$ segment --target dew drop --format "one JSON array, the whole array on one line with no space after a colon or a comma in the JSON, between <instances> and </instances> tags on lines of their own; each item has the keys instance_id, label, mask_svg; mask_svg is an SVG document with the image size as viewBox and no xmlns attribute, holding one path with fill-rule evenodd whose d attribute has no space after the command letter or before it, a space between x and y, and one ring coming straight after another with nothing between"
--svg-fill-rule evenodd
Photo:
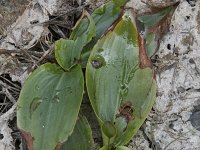
<instances>
[{"instance_id":1,"label":"dew drop","mask_svg":"<svg viewBox=\"0 0 200 150\"><path fill-rule=\"evenodd\" d=\"M63 90L56 90L56 95L59 95L62 91Z\"/></svg>"},{"instance_id":2,"label":"dew drop","mask_svg":"<svg viewBox=\"0 0 200 150\"><path fill-rule=\"evenodd\" d=\"M58 95L55 95L53 98L52 104L53 103L58 103L60 100Z\"/></svg>"},{"instance_id":3,"label":"dew drop","mask_svg":"<svg viewBox=\"0 0 200 150\"><path fill-rule=\"evenodd\" d=\"M39 89L39 85L36 85L35 88L36 91L40 90Z\"/></svg>"},{"instance_id":4,"label":"dew drop","mask_svg":"<svg viewBox=\"0 0 200 150\"><path fill-rule=\"evenodd\" d=\"M122 84L121 86L121 90L120 93L121 97L124 97L128 95L128 90L129 92L128 87L126 84Z\"/></svg>"},{"instance_id":5,"label":"dew drop","mask_svg":"<svg viewBox=\"0 0 200 150\"><path fill-rule=\"evenodd\" d=\"M52 103L58 103L60 101L59 94L60 94L62 90L56 90L56 93L54 97L53 98Z\"/></svg>"},{"instance_id":6,"label":"dew drop","mask_svg":"<svg viewBox=\"0 0 200 150\"><path fill-rule=\"evenodd\" d=\"M43 101L40 97L37 97L33 98L33 99L30 105L30 119L32 116L32 114L38 107L42 102Z\"/></svg>"},{"instance_id":7,"label":"dew drop","mask_svg":"<svg viewBox=\"0 0 200 150\"><path fill-rule=\"evenodd\" d=\"M106 63L104 58L100 55L98 55L94 57L91 62L92 66L96 69L98 69L102 67L103 65L104 67Z\"/></svg>"}]
</instances>

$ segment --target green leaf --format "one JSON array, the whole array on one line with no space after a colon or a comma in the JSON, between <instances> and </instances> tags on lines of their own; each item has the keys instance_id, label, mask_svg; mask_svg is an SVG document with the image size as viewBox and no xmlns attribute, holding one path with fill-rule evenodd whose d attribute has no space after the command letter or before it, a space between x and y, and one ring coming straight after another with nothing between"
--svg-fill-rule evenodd
<instances>
[{"instance_id":1,"label":"green leaf","mask_svg":"<svg viewBox=\"0 0 200 150\"><path fill-rule=\"evenodd\" d=\"M146 118L152 107L156 97L156 83L154 77L154 71L150 68L140 68L140 62L145 60L139 60L139 46L141 46L138 39L138 35L134 19L131 11L126 11L122 18L115 27L112 31L110 31L104 36L100 39L94 47L89 58L88 63L86 69L86 81L88 92L89 97L93 108L98 118L101 125L108 121L115 125L115 127L117 130L117 134L112 142L114 145L118 146L123 145L130 141L133 135L135 135L138 130ZM104 143L111 143L106 139L104 138Z\"/></svg>"},{"instance_id":2,"label":"green leaf","mask_svg":"<svg viewBox=\"0 0 200 150\"><path fill-rule=\"evenodd\" d=\"M123 146L119 146L115 149L118 150L132 150L130 148Z\"/></svg>"},{"instance_id":3,"label":"green leaf","mask_svg":"<svg viewBox=\"0 0 200 150\"><path fill-rule=\"evenodd\" d=\"M153 56L158 49L159 48L160 40L161 39L163 34L167 29L168 25L169 27L170 20L172 16L173 12L174 12L177 5L176 3L176 5L167 7L160 11L156 13L152 14L143 15L136 18L143 24L139 24L138 28L141 28L142 25L144 28L143 30L145 31L144 40L145 38L146 42L147 53L149 57Z\"/></svg>"},{"instance_id":4,"label":"green leaf","mask_svg":"<svg viewBox=\"0 0 200 150\"><path fill-rule=\"evenodd\" d=\"M151 27L156 24L161 20L168 14L173 10L174 10L174 7L172 6L170 6L154 14L143 15L138 17L138 20L143 23L145 27Z\"/></svg>"},{"instance_id":5,"label":"green leaf","mask_svg":"<svg viewBox=\"0 0 200 150\"><path fill-rule=\"evenodd\" d=\"M92 135L92 131L88 122L86 118L81 116L77 121L76 125L72 134L66 142L61 146L60 150L91 150L92 148L93 140Z\"/></svg>"},{"instance_id":6,"label":"green leaf","mask_svg":"<svg viewBox=\"0 0 200 150\"><path fill-rule=\"evenodd\" d=\"M58 63L63 69L68 71L79 62L81 54L81 52L83 48L87 43L91 41L91 40L96 34L96 30L94 21L90 15L86 12L85 13L89 20L89 25L86 31L81 35L72 40L61 39L55 42L55 56Z\"/></svg>"},{"instance_id":7,"label":"green leaf","mask_svg":"<svg viewBox=\"0 0 200 150\"><path fill-rule=\"evenodd\" d=\"M112 122L107 122L109 121L105 122L104 123L102 126L102 130L103 132L109 139L115 136L116 134L116 129L113 123L112 125Z\"/></svg>"},{"instance_id":8,"label":"green leaf","mask_svg":"<svg viewBox=\"0 0 200 150\"><path fill-rule=\"evenodd\" d=\"M139 55L138 40L137 38L138 36L134 21L134 20L131 16L130 12L124 15L122 19L116 26L113 31L109 31L106 35L99 40L93 49L87 64L86 73L86 80L88 91L89 97L93 108L97 116L101 122L109 121L114 122L121 100L120 91L122 90L125 76L126 76L129 70L126 68L131 68L137 65L139 61L138 60Z\"/></svg>"},{"instance_id":9,"label":"green leaf","mask_svg":"<svg viewBox=\"0 0 200 150\"><path fill-rule=\"evenodd\" d=\"M35 150L54 150L56 146L57 146L67 140L67 139L71 134L75 125L79 110L83 94L84 82L82 71L80 66L78 65L72 69L68 72L63 71L61 67L55 64L48 63L41 66L34 71L28 78L25 82L21 91L18 102L17 117L17 122L18 126L22 132L24 134L30 149L32 148Z\"/></svg>"},{"instance_id":10,"label":"green leaf","mask_svg":"<svg viewBox=\"0 0 200 150\"><path fill-rule=\"evenodd\" d=\"M155 41L156 37L155 39L155 34L153 33L148 33L146 36L146 45L147 53L149 57L153 56L153 54L155 53L155 49L156 50L158 45L156 39Z\"/></svg>"},{"instance_id":11,"label":"green leaf","mask_svg":"<svg viewBox=\"0 0 200 150\"><path fill-rule=\"evenodd\" d=\"M93 47L96 43L99 38L104 34L113 23L120 15L122 10L122 6L126 3L127 0L113 0L103 5L95 10L91 15L95 23L96 29L96 35L92 40L91 42L86 45L83 49L81 57L81 60L83 64L83 66L84 68L86 64L91 51ZM78 23L75 27L75 28L71 34L70 39L73 40L78 39L76 38L82 35L85 34L89 24L89 22L88 18L83 18L85 19L80 18L83 20L78 21Z\"/></svg>"},{"instance_id":12,"label":"green leaf","mask_svg":"<svg viewBox=\"0 0 200 150\"><path fill-rule=\"evenodd\" d=\"M91 15L86 11L84 12L87 17L89 21L89 26L88 26L86 31L80 35L76 37L77 38L73 40L75 40L79 39L79 38L84 40L83 44L81 45L84 46L89 42L91 41L94 36L96 36L96 28L95 23L92 17L93 16L89 16ZM80 42L79 44L81 44Z\"/></svg>"},{"instance_id":13,"label":"green leaf","mask_svg":"<svg viewBox=\"0 0 200 150\"><path fill-rule=\"evenodd\" d=\"M55 42L55 56L58 63L62 68L68 71L77 63L80 57L80 51L82 47L81 48L81 44L80 46L77 41L62 39L61 39Z\"/></svg>"},{"instance_id":14,"label":"green leaf","mask_svg":"<svg viewBox=\"0 0 200 150\"><path fill-rule=\"evenodd\" d=\"M92 19L93 18L96 28L96 37L99 38L100 38L103 33L104 35L104 33L112 24L119 16L121 12L121 9L118 8L120 8L125 4L127 0L113 0L101 6L95 10L94 11L91 15ZM82 19L81 17L81 19L75 27L75 28L71 34L70 39L73 40L77 39L77 37L79 37L85 33L87 33L86 32L88 28L89 22L88 18L87 18ZM117 11L115 10L118 9Z\"/></svg>"},{"instance_id":15,"label":"green leaf","mask_svg":"<svg viewBox=\"0 0 200 150\"><path fill-rule=\"evenodd\" d=\"M100 150L109 150L109 147L108 146L104 146L99 149Z\"/></svg>"},{"instance_id":16,"label":"green leaf","mask_svg":"<svg viewBox=\"0 0 200 150\"><path fill-rule=\"evenodd\" d=\"M113 11L116 11L116 12L120 11L122 6L126 4L125 3L128 1L126 0L113 0L113 2L115 6ZM114 13L115 12L113 12L113 13Z\"/></svg>"},{"instance_id":17,"label":"green leaf","mask_svg":"<svg viewBox=\"0 0 200 150\"><path fill-rule=\"evenodd\" d=\"M154 74L153 70L149 68L144 68L146 69L139 69L135 72L133 77L128 84L129 89L132 92L128 92L122 99L121 107L120 109L122 113L121 112L119 116L124 119L122 122L127 124L126 128L125 128L118 123L116 123L116 125L118 129L118 133L115 140L114 144L117 145L124 145L128 143L131 139L137 132L145 120L151 110L156 99L156 88L157 90L156 82L154 78Z\"/></svg>"}]
</instances>

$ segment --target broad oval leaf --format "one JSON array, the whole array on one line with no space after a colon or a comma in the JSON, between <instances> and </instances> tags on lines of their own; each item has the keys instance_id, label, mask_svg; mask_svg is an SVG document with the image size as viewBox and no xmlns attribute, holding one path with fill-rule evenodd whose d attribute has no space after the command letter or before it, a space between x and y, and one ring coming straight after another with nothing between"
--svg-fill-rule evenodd
<instances>
[{"instance_id":1,"label":"broad oval leaf","mask_svg":"<svg viewBox=\"0 0 200 150\"><path fill-rule=\"evenodd\" d=\"M138 60L139 54L138 41L137 36L138 36L134 21L129 12L124 15L120 21L113 30L108 32L105 36L100 39L95 46L89 58L86 70L86 80L88 91L89 97L94 110L97 116L101 122L109 121L114 122L119 107L121 102L120 91L124 90L125 92L126 88L124 85L124 80L131 68L137 65L139 61Z\"/></svg>"},{"instance_id":2,"label":"broad oval leaf","mask_svg":"<svg viewBox=\"0 0 200 150\"><path fill-rule=\"evenodd\" d=\"M116 25L116 26L97 42L89 58L86 70L86 80L88 91L89 97L94 110L101 124L108 121L112 122L115 126L117 130L117 134L113 142L117 146L126 144L137 131L144 121L152 107L156 97L156 85L154 77L154 72L150 67L151 65L146 66L142 66L142 62L146 63L150 60L138 60L141 59L147 59L146 53L142 52L141 43L135 24L134 18L131 11L126 11L122 18Z\"/></svg>"},{"instance_id":3,"label":"broad oval leaf","mask_svg":"<svg viewBox=\"0 0 200 150\"><path fill-rule=\"evenodd\" d=\"M77 121L74 129L72 134L66 142L61 146L60 150L91 150L93 145L92 131L88 122L86 118L87 117L80 116L80 117Z\"/></svg>"},{"instance_id":4,"label":"broad oval leaf","mask_svg":"<svg viewBox=\"0 0 200 150\"><path fill-rule=\"evenodd\" d=\"M25 82L21 91L18 102L17 117L17 123L19 128L25 136L30 150L32 149L37 150L54 150L59 144L64 142L71 134L75 125L76 120L78 115L83 94L84 82L82 71L80 65L75 67L69 72L65 72L59 65L53 64L48 63L41 66L32 73Z\"/></svg>"}]
</instances>

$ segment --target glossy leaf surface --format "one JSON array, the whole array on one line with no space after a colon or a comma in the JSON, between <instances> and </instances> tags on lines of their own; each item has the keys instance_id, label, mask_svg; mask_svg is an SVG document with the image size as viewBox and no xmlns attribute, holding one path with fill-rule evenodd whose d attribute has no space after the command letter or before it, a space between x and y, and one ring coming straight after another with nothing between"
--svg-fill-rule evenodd
<instances>
[{"instance_id":1,"label":"glossy leaf surface","mask_svg":"<svg viewBox=\"0 0 200 150\"><path fill-rule=\"evenodd\" d=\"M61 146L60 150L91 150L92 148L93 140L92 135L92 131L88 122L86 118L81 116L77 121L74 129L72 134L66 142Z\"/></svg>"},{"instance_id":2,"label":"glossy leaf surface","mask_svg":"<svg viewBox=\"0 0 200 150\"><path fill-rule=\"evenodd\" d=\"M116 129L114 125L110 122L104 122L104 124L102 126L102 130L103 132L109 139L115 136L116 134Z\"/></svg>"},{"instance_id":3,"label":"glossy leaf surface","mask_svg":"<svg viewBox=\"0 0 200 150\"><path fill-rule=\"evenodd\" d=\"M137 36L138 36L135 26L132 21L133 21L129 14L125 14L123 18L117 25L113 31L109 31L106 35L99 40L95 46L89 58L86 70L86 79L88 91L89 96L93 107L95 112L99 118L102 122L107 121L114 122L118 108L120 105L120 101L122 96L120 93L127 87L124 87L124 79L134 68L138 63L139 52Z\"/></svg>"},{"instance_id":4,"label":"glossy leaf surface","mask_svg":"<svg viewBox=\"0 0 200 150\"><path fill-rule=\"evenodd\" d=\"M54 150L56 146L63 142L67 140L68 136L70 136L73 130L78 114L82 98L83 92L83 85L84 83L82 71L80 66L76 66L69 72L65 72L59 65L53 64L48 63L41 66L32 73L25 82L22 89L19 97L17 113L17 122L18 126L24 135L29 134L29 137L25 136L30 150Z\"/></svg>"},{"instance_id":5,"label":"glossy leaf surface","mask_svg":"<svg viewBox=\"0 0 200 150\"><path fill-rule=\"evenodd\" d=\"M118 23L113 30L109 31L106 35L99 40L93 49L87 64L86 73L86 80L88 91L89 97L94 110L99 120L101 125L105 122L109 121L114 124L117 130L117 134L113 143L117 146L123 145L127 143L137 131L144 121L152 107L156 97L156 84L154 78L153 79L154 74L151 68L140 68L140 62L139 58L140 48L141 44L139 43L137 30L136 28L134 19L131 11L127 11L122 18ZM104 137L104 143L106 141Z\"/></svg>"}]
</instances>

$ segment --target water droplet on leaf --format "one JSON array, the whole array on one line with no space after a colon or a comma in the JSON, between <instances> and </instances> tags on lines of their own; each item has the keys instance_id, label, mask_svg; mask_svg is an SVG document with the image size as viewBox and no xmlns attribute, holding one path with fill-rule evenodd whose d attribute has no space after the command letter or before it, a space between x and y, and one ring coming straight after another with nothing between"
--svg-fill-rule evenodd
<instances>
[{"instance_id":1,"label":"water droplet on leaf","mask_svg":"<svg viewBox=\"0 0 200 150\"><path fill-rule=\"evenodd\" d=\"M56 90L56 95L59 95L60 94L62 90Z\"/></svg>"},{"instance_id":2,"label":"water droplet on leaf","mask_svg":"<svg viewBox=\"0 0 200 150\"><path fill-rule=\"evenodd\" d=\"M30 105L30 119L32 115L32 114L38 107L42 102L43 101L40 97L37 97L33 98L33 99Z\"/></svg>"},{"instance_id":3,"label":"water droplet on leaf","mask_svg":"<svg viewBox=\"0 0 200 150\"><path fill-rule=\"evenodd\" d=\"M39 89L39 85L36 85L35 88L36 91L40 90Z\"/></svg>"},{"instance_id":4,"label":"water droplet on leaf","mask_svg":"<svg viewBox=\"0 0 200 150\"><path fill-rule=\"evenodd\" d=\"M52 103L58 103L60 101L59 94L60 94L62 90L56 90L56 93L54 97L53 98Z\"/></svg>"},{"instance_id":5,"label":"water droplet on leaf","mask_svg":"<svg viewBox=\"0 0 200 150\"><path fill-rule=\"evenodd\" d=\"M51 102L55 103L58 103L60 100L58 95L56 95L53 97L53 101Z\"/></svg>"},{"instance_id":6,"label":"water droplet on leaf","mask_svg":"<svg viewBox=\"0 0 200 150\"><path fill-rule=\"evenodd\" d=\"M123 97L127 96L128 92L128 85L124 84L121 85L121 89L120 93L121 97Z\"/></svg>"}]
</instances>

